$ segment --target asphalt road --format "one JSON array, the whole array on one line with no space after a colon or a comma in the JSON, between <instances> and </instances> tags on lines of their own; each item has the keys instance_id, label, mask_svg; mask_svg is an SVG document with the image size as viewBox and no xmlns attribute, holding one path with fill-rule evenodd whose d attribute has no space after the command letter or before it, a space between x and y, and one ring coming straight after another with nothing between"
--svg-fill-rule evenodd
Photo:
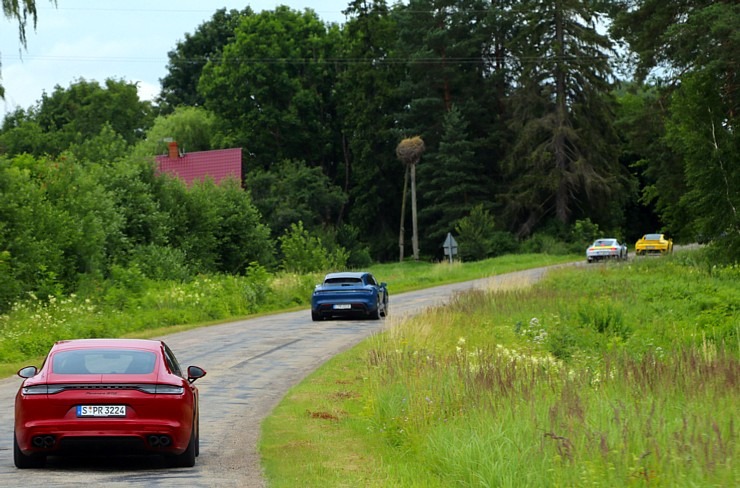
<instances>
[{"instance_id":1,"label":"asphalt road","mask_svg":"<svg viewBox=\"0 0 740 488\"><path fill-rule=\"evenodd\" d=\"M381 321L339 320L312 322L309 310L274 315L192 330L162 337L169 344L183 366L198 365L207 370L208 375L197 382L201 396L201 434L200 453L194 468L169 468L157 457L50 458L43 469L19 470L14 467L12 456L13 413L14 397L21 380L18 376L0 380L0 487L79 486L114 486L261 487L265 486L256 449L261 422L290 388L328 359L372 334L428 307L443 304L456 293L473 288L502 288L526 285L543 277L546 267L496 277L395 295L390 283L390 317Z\"/></svg>"}]
</instances>

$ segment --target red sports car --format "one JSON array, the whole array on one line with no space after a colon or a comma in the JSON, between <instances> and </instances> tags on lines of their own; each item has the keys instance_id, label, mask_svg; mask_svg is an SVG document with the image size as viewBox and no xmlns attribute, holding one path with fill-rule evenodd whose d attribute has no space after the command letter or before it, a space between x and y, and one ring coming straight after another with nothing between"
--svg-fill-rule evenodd
<instances>
[{"instance_id":1,"label":"red sports car","mask_svg":"<svg viewBox=\"0 0 740 488\"><path fill-rule=\"evenodd\" d=\"M48 455L75 454L122 454L139 453L162 454L175 466L192 467L199 452L199 422L198 391L193 382L207 373L201 368L191 365L184 374L172 352L163 341L130 339L82 339L56 342L39 371L34 365L23 368L18 373L24 380L15 398L14 461L18 468L42 467Z\"/></svg>"}]
</instances>

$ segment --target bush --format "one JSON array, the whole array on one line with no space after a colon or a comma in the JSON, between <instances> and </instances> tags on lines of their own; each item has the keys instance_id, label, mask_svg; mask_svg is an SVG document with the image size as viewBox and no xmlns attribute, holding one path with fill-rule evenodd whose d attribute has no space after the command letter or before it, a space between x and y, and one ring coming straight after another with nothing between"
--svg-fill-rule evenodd
<instances>
[{"instance_id":1,"label":"bush","mask_svg":"<svg viewBox=\"0 0 740 488\"><path fill-rule=\"evenodd\" d=\"M132 253L130 265L136 267L147 277L153 280L166 281L172 280L179 281L185 281L191 276L189 267L186 263L186 258L185 254L182 250L173 248L168 246L160 246L153 244L137 247Z\"/></svg>"},{"instance_id":2,"label":"bush","mask_svg":"<svg viewBox=\"0 0 740 488\"><path fill-rule=\"evenodd\" d=\"M519 242L513 234L503 231L495 231L491 237L491 253L489 257L494 257L517 252L519 246Z\"/></svg>"},{"instance_id":3,"label":"bush","mask_svg":"<svg viewBox=\"0 0 740 488\"><path fill-rule=\"evenodd\" d=\"M303 226L302 221L297 224L291 224L290 228L279 239L283 256L283 269L289 272L304 273L323 271L333 268L345 268L349 254L344 248L338 247L331 253L323 244L321 238L311 235Z\"/></svg>"},{"instance_id":4,"label":"bush","mask_svg":"<svg viewBox=\"0 0 740 488\"><path fill-rule=\"evenodd\" d=\"M533 235L521 244L520 251L524 253L562 255L570 254L572 251L568 244L548 234L540 233L539 233Z\"/></svg>"},{"instance_id":5,"label":"bush","mask_svg":"<svg viewBox=\"0 0 740 488\"><path fill-rule=\"evenodd\" d=\"M591 221L589 218L582 220L577 220L574 224L572 230L572 238L574 243L586 246L590 244L598 238L600 237L600 233L599 226Z\"/></svg>"},{"instance_id":6,"label":"bush","mask_svg":"<svg viewBox=\"0 0 740 488\"><path fill-rule=\"evenodd\" d=\"M458 235L459 249L459 257L465 261L469 260L476 261L484 259L494 254L494 218L488 210L484 209L482 205L478 205L472 209L469 215L459 220L455 228Z\"/></svg>"}]
</instances>

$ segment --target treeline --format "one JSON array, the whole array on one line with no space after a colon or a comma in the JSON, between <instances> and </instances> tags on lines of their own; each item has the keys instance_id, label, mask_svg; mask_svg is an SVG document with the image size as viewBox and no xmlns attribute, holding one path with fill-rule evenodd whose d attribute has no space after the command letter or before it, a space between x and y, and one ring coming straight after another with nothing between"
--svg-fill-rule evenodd
<instances>
[{"instance_id":1,"label":"treeline","mask_svg":"<svg viewBox=\"0 0 740 488\"><path fill-rule=\"evenodd\" d=\"M737 134L740 7L735 2L639 0L408 1L403 4L359 0L348 3L346 24L324 24L313 10L220 10L173 48L159 98L153 102L139 100L135 84L122 80L80 80L42 96L34 106L5 115L0 134L0 308L29 291L52 294L77 290L131 269L157 279L177 279L197 273L245 273L252 262L269 269L296 266L360 266L399 258L399 229L412 230L411 216L404 211L405 167L395 154L402 139L421 136L425 149L416 169L419 238L422 259L440 259L446 233L455 233L464 259L477 259L519 249L546 250L556 242L573 242L576 249L593 236L609 234L632 242L644 232L665 231L678 241L714 241L718 259L735 263L740 255L740 149ZM243 147L244 182L240 185L199 184L191 189L154 173L152 155L165 153L165 138L174 138L186 151Z\"/></svg>"}]
</instances>

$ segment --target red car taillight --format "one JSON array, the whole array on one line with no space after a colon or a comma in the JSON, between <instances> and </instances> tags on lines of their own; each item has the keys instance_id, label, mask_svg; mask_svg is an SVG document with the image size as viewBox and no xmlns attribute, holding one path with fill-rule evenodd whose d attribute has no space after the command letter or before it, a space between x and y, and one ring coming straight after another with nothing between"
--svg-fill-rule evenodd
<instances>
[{"instance_id":1,"label":"red car taillight","mask_svg":"<svg viewBox=\"0 0 740 488\"><path fill-rule=\"evenodd\" d=\"M115 385L96 385L92 386L86 385L61 384L59 385L35 385L22 388L22 395L26 396L39 395L49 395L58 393L67 390L87 390L94 389L103 390L107 389L130 390L137 390L151 394L180 395L184 393L184 386L161 384L137 384Z\"/></svg>"},{"instance_id":2,"label":"red car taillight","mask_svg":"<svg viewBox=\"0 0 740 488\"><path fill-rule=\"evenodd\" d=\"M154 394L159 394L180 395L184 393L184 387L180 386L173 385L159 384L155 384L151 385L140 385L136 388L144 392Z\"/></svg>"},{"instance_id":3,"label":"red car taillight","mask_svg":"<svg viewBox=\"0 0 740 488\"><path fill-rule=\"evenodd\" d=\"M35 385L31 386L27 386L22 388L22 395L42 395L53 394L58 393L64 389L64 386L46 385Z\"/></svg>"}]
</instances>

